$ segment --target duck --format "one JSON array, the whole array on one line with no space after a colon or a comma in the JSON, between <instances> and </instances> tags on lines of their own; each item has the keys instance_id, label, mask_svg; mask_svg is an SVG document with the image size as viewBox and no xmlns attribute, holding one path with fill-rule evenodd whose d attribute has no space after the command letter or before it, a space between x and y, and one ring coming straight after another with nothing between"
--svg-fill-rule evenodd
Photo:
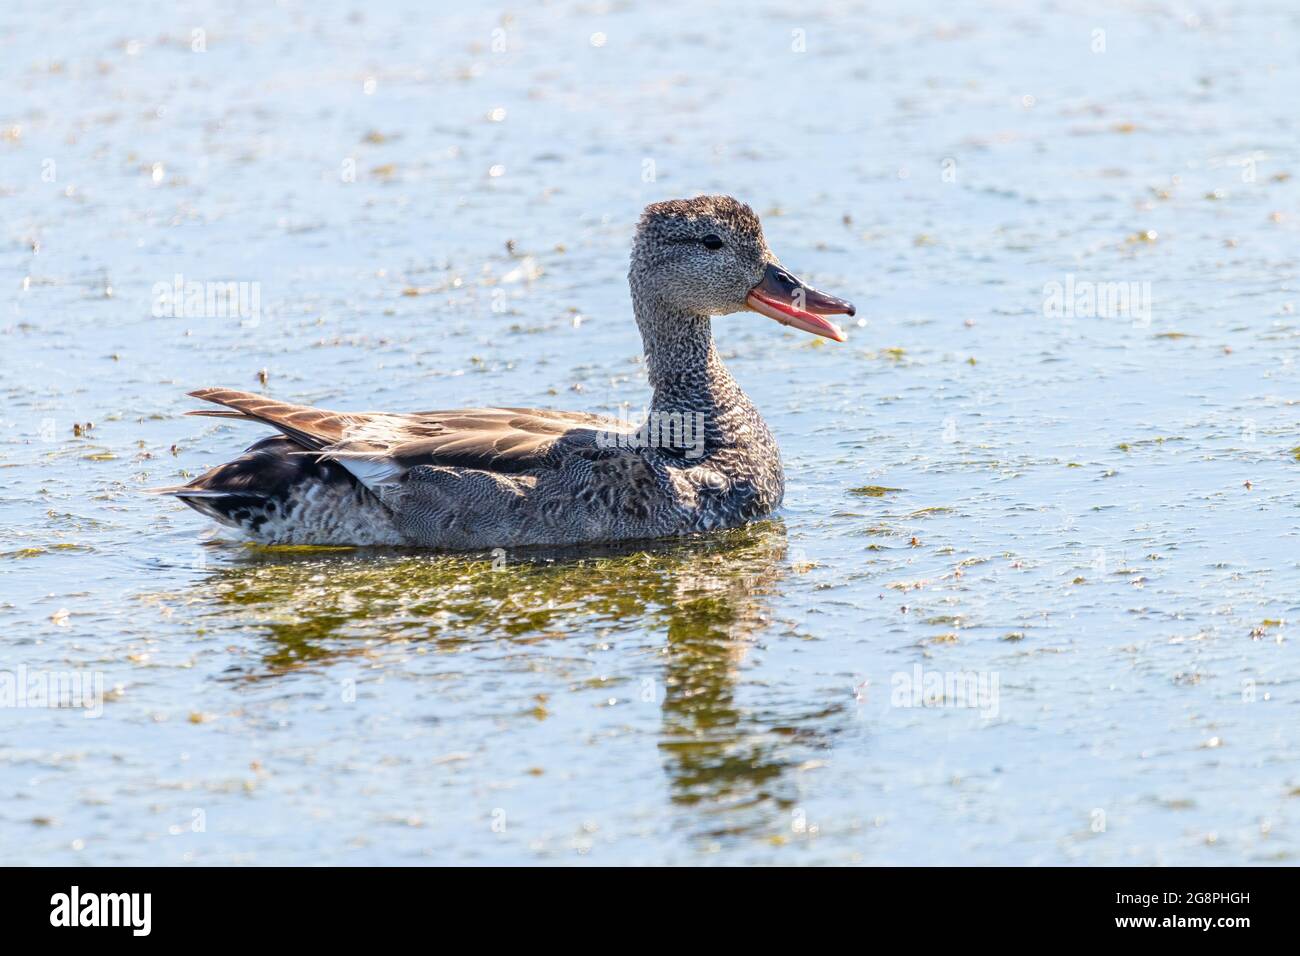
<instances>
[{"instance_id":1,"label":"duck","mask_svg":"<svg viewBox=\"0 0 1300 956\"><path fill-rule=\"evenodd\" d=\"M189 411L190 415L259 423L277 431L184 485L156 489L258 543L268 545L402 546L456 551L657 539L732 528L773 513L784 501L785 478L778 444L756 407L727 369L712 338L712 319L733 313L754 312L797 330L843 343L847 338L831 316L855 316L853 304L812 288L782 266L766 242L759 218L749 206L728 195L706 195L653 203L645 208L635 229L628 280L652 395L644 422L584 412L488 406L418 412L339 412L227 388L201 388L188 395L217 407Z\"/></svg>"}]
</instances>

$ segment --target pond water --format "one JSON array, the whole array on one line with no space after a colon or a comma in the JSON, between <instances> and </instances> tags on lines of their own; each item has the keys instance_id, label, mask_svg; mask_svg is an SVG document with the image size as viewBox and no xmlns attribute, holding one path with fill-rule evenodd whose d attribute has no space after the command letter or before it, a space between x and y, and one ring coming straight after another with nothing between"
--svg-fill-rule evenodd
<instances>
[{"instance_id":1,"label":"pond water","mask_svg":"<svg viewBox=\"0 0 1300 956\"><path fill-rule=\"evenodd\" d=\"M72 2L9 2L0 13L0 398L0 681L79 679L103 690L91 709L0 706L0 863L701 863L1296 864L1300 848L1298 450L1298 12L1292 3L987 5L820 3L794 14L773 3L708 6L687 16L632 2L482 8L416 3L144 3L87 11ZM844 346L803 336L751 314L715 321L720 350L781 441L789 485L782 513L748 528L687 541L506 555L251 548L172 500L142 494L226 460L265 432L255 426L186 417L188 389L219 384L343 410L498 404L636 413L648 396L625 280L630 232L644 203L701 191L730 193L754 205L785 264L860 309ZM240 315L159 302L173 283L244 282Z\"/></svg>"}]
</instances>

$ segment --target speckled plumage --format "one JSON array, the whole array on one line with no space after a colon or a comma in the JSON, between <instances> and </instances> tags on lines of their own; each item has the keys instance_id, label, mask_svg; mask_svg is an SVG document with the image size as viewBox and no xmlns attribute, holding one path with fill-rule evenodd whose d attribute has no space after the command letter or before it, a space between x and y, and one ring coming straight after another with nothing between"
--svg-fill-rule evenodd
<instances>
[{"instance_id":1,"label":"speckled plumage","mask_svg":"<svg viewBox=\"0 0 1300 956\"><path fill-rule=\"evenodd\" d=\"M749 293L774 261L752 209L727 196L708 196L650 205L641 217L633 248L629 282L654 394L648 422L637 429L615 419L581 413L494 408L408 413L340 413L280 402L245 392L208 388L190 394L224 407L191 413L263 422L283 433L256 443L243 456L177 488L164 489L196 509L265 543L326 544L395 544L452 549L591 542L669 536L734 526L777 509L783 499L784 477L777 444L753 404L728 372L713 345L709 317L743 310ZM702 234L723 240L720 248L702 246Z\"/></svg>"}]
</instances>

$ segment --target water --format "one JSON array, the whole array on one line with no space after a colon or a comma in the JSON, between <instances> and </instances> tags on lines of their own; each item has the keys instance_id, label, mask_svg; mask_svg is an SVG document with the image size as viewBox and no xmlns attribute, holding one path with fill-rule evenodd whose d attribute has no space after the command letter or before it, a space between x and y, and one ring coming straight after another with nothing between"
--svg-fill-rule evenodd
<instances>
[{"instance_id":1,"label":"water","mask_svg":"<svg viewBox=\"0 0 1300 956\"><path fill-rule=\"evenodd\" d=\"M98 10L50 2L8 4L0 18L0 282L7 291L0 323L0 671L102 678L103 716L35 707L0 709L0 859L8 863L932 863L1295 864L1300 847L1297 705L1297 263L1296 12L1290 4L989 6L821 4L802 14L750 3L679 18L648 4L565 3L483 11L421 3L141 4ZM140 494L228 459L262 431L184 416L188 388L222 384L346 410L530 404L616 413L648 396L624 280L631 228L642 204L705 189L752 202L785 264L860 308L847 345L816 341L749 314L716 322L721 349L781 441L788 475L787 508L751 529L651 547L478 555L255 550L227 538L177 503ZM176 278L257 289L256 315L155 314L155 288ZM1051 287L1137 283L1124 309L1052 310ZM908 685L965 672L982 692L930 707Z\"/></svg>"}]
</instances>

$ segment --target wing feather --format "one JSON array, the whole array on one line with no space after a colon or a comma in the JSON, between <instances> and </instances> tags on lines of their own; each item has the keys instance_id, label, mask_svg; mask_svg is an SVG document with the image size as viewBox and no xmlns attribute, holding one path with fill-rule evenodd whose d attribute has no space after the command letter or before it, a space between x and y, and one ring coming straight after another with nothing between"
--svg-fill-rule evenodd
<instances>
[{"instance_id":1,"label":"wing feather","mask_svg":"<svg viewBox=\"0 0 1300 956\"><path fill-rule=\"evenodd\" d=\"M210 388L191 392L191 396L223 406L230 411L202 410L191 414L250 419L271 425L310 451L338 461L371 489L397 481L408 470L425 464L514 473L555 467L563 460L565 452L578 453L599 447L601 433L628 433L636 429L626 421L595 414L515 408L476 408L409 413L344 413L289 403L237 390Z\"/></svg>"}]
</instances>

